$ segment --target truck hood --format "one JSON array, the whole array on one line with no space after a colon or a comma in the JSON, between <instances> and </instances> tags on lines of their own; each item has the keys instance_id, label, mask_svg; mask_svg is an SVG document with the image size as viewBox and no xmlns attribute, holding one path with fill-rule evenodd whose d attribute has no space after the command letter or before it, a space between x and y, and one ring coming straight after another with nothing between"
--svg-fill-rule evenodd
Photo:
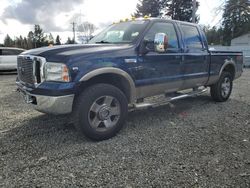
<instances>
[{"instance_id":1,"label":"truck hood","mask_svg":"<svg viewBox=\"0 0 250 188\"><path fill-rule=\"evenodd\" d=\"M127 44L120 44L116 45L112 44L89 44L81 45L75 44L77 45L63 45L50 47L46 47L29 50L22 53L22 55L29 55L40 56L46 58L47 61L60 62L66 62L75 58L86 57L95 57L98 53L98 56L106 55L114 53L114 51L126 50L134 46Z\"/></svg>"}]
</instances>

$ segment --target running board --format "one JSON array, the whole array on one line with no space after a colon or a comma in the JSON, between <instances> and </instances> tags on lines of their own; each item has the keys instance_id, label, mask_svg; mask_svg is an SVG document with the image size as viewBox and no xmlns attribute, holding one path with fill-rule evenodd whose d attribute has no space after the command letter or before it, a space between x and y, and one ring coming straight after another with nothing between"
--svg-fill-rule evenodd
<instances>
[{"instance_id":1,"label":"running board","mask_svg":"<svg viewBox=\"0 0 250 188\"><path fill-rule=\"evenodd\" d=\"M140 103L135 103L133 106L134 109L140 109L151 108L163 105L169 104L170 102L182 99L186 99L185 98L197 96L207 91L207 88L203 88L205 89L195 90L192 92L184 94L176 95L178 96L170 97L170 98L166 96L164 99L165 100L161 100L157 102L151 102L153 103L148 102Z\"/></svg>"}]
</instances>

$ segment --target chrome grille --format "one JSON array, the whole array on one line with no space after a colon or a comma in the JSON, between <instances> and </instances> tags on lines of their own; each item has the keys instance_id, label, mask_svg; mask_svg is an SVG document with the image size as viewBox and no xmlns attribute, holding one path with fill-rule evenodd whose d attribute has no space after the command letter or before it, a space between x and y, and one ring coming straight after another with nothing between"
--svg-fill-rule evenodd
<instances>
[{"instance_id":1,"label":"chrome grille","mask_svg":"<svg viewBox=\"0 0 250 188\"><path fill-rule=\"evenodd\" d=\"M36 83L35 82L34 75L34 70L33 61L30 57L20 56L18 58L18 64L17 62L18 70L18 76L19 80L25 83L32 84Z\"/></svg>"}]
</instances>

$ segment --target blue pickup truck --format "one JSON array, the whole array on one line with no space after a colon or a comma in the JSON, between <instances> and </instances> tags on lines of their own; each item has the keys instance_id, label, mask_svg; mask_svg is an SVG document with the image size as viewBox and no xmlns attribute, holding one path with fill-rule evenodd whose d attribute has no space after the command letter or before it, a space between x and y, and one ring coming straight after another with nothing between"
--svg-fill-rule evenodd
<instances>
[{"instance_id":1,"label":"blue pickup truck","mask_svg":"<svg viewBox=\"0 0 250 188\"><path fill-rule=\"evenodd\" d=\"M32 104L36 110L50 114L70 114L78 131L88 137L95 140L103 140L112 137L121 129L130 108L141 108L153 106L156 104L145 102L144 98L162 94L166 96L166 102L200 94L206 90L204 88L210 87L212 99L219 102L226 101L230 96L233 85L233 81L241 76L243 69L243 59L242 52L217 51L209 49L203 30L198 25L184 22L154 18L142 18L129 20L111 25L84 45L69 45L41 48L27 51L18 56L18 74L17 83L18 89L24 96L26 102Z\"/></svg>"}]
</instances>

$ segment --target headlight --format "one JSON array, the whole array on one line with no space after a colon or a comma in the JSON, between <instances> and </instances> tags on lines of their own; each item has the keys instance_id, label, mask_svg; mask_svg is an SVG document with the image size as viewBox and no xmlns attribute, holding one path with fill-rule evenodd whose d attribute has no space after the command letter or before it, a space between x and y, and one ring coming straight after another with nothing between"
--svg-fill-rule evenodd
<instances>
[{"instance_id":1,"label":"headlight","mask_svg":"<svg viewBox=\"0 0 250 188\"><path fill-rule=\"evenodd\" d=\"M54 81L65 82L70 82L69 71L66 65L62 63L55 63L47 62L45 65L45 80L48 81Z\"/></svg>"}]
</instances>

